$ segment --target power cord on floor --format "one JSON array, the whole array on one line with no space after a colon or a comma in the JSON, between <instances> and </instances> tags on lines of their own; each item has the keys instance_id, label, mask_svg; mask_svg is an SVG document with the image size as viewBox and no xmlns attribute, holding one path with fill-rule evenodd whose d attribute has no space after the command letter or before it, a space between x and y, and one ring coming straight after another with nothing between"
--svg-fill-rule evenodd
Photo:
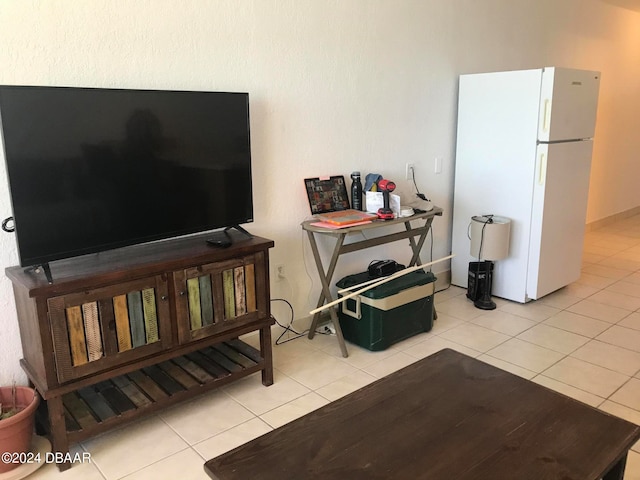
<instances>
[{"instance_id":1,"label":"power cord on floor","mask_svg":"<svg viewBox=\"0 0 640 480\"><path fill-rule=\"evenodd\" d=\"M275 345L279 345L302 337L308 335L309 329L302 332L298 332L292 328L292 326L294 319L294 310L292 304L288 300L281 298L275 298L270 300L271 302L280 301L286 303L290 309L291 315L289 322L286 326L282 324L275 317L273 317L277 325L283 329L283 331L278 337L275 342ZM283 340L281 339L289 332L296 336ZM330 334L316 329L315 334L323 334L325 335Z\"/></svg>"}]
</instances>

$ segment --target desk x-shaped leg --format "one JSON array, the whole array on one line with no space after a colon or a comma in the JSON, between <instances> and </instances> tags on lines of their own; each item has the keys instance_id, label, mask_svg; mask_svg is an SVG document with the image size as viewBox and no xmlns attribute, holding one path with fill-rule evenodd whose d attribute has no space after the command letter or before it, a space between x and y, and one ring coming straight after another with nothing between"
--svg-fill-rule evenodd
<instances>
[{"instance_id":1,"label":"desk x-shaped leg","mask_svg":"<svg viewBox=\"0 0 640 480\"><path fill-rule=\"evenodd\" d=\"M318 301L317 308L321 307L324 303L332 301L329 283L333 276L342 245L346 236L346 232L339 235L326 274L324 272L323 265L319 253L313 231L308 231L308 236L322 286L322 290ZM329 313L334 326L343 357L349 357L340 325L335 308L330 306ZM314 314L308 335L309 340L314 337L317 326L320 316L320 312Z\"/></svg>"},{"instance_id":2,"label":"desk x-shaped leg","mask_svg":"<svg viewBox=\"0 0 640 480\"><path fill-rule=\"evenodd\" d=\"M425 218L425 224L414 229L409 218L404 222L406 231L393 233L344 245L345 236L350 233L348 229L340 231L330 231L331 235L336 237L336 243L326 273L320 256L314 232L307 230L309 240L321 283L322 290L317 303L318 308L327 303L333 301L330 290L330 284L340 255L408 238L412 251L412 258L408 266L421 265L420 253L432 224L433 216ZM349 357L335 307L330 307L329 312L331 320L334 326L343 357ZM309 340L313 338L320 318L320 312L314 314L308 335ZM416 243L415 237L419 237Z\"/></svg>"}]
</instances>

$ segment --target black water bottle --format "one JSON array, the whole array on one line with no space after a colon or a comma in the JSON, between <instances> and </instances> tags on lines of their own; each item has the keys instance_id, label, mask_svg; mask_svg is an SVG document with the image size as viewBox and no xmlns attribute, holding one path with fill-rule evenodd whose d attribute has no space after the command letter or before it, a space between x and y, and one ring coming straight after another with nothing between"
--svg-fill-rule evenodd
<instances>
[{"instance_id":1,"label":"black water bottle","mask_svg":"<svg viewBox=\"0 0 640 480\"><path fill-rule=\"evenodd\" d=\"M352 208L358 210L362 210L363 208L362 200L363 192L363 185L362 187L360 172L356 171L351 174L352 183L351 188Z\"/></svg>"}]
</instances>

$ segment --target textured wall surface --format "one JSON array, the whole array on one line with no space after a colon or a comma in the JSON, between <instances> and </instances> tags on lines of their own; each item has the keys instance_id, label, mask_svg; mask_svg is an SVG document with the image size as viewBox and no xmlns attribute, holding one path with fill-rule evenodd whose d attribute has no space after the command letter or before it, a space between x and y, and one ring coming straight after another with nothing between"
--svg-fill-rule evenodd
<instances>
[{"instance_id":1,"label":"textured wall surface","mask_svg":"<svg viewBox=\"0 0 640 480\"><path fill-rule=\"evenodd\" d=\"M298 225L309 216L302 178L326 174L348 174L353 170L380 173L397 182L405 205L411 203L413 186L404 180L405 162L415 163L417 186L447 212L434 222L434 258L449 254L458 74L556 65L602 71L602 88L595 147L588 217L589 222L640 205L637 125L640 118L640 14L596 0L161 0L0 0L0 84L18 84L244 91L250 92L254 185L255 221L248 230L275 240L271 263L286 265L287 280L272 283L272 296L288 298L294 305L296 318L306 317L320 291L308 245ZM25 379L18 365L21 349L10 283L3 275L4 268L18 262L14 235L0 233L0 384ZM371 259L388 258L408 262L409 250L405 243L347 256L334 278L363 269ZM0 162L0 219L11 214L4 162ZM434 157L443 158L442 174L434 174ZM289 312L274 304L274 312L284 322ZM321 243L325 254L330 242ZM435 272L449 268L441 264Z\"/></svg>"}]
</instances>

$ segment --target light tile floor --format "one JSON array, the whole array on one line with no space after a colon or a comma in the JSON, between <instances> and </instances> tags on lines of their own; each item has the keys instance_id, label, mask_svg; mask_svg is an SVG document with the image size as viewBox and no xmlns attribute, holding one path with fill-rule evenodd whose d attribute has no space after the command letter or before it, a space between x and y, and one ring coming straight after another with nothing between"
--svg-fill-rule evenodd
<instances>
[{"instance_id":1,"label":"light tile floor","mask_svg":"<svg viewBox=\"0 0 640 480\"><path fill-rule=\"evenodd\" d=\"M208 479L202 468L204 461L244 443L347 394L445 347L453 348L610 413L640 424L640 216L635 216L587 234L584 241L583 274L577 282L537 301L524 305L497 299L498 309L488 312L476 309L465 297L463 289L452 287L435 295L439 318L431 332L413 337L377 354L349 344L349 358L341 356L335 337L319 335L312 341L302 338L274 347L275 384L267 388L262 386L259 375L254 375L185 404L177 406L125 428L113 431L85 442L74 449L91 453L92 463L80 464L61 474L53 465L46 465L30 478L37 479L127 480ZM626 479L640 479L640 444L629 453Z\"/></svg>"}]
</instances>

